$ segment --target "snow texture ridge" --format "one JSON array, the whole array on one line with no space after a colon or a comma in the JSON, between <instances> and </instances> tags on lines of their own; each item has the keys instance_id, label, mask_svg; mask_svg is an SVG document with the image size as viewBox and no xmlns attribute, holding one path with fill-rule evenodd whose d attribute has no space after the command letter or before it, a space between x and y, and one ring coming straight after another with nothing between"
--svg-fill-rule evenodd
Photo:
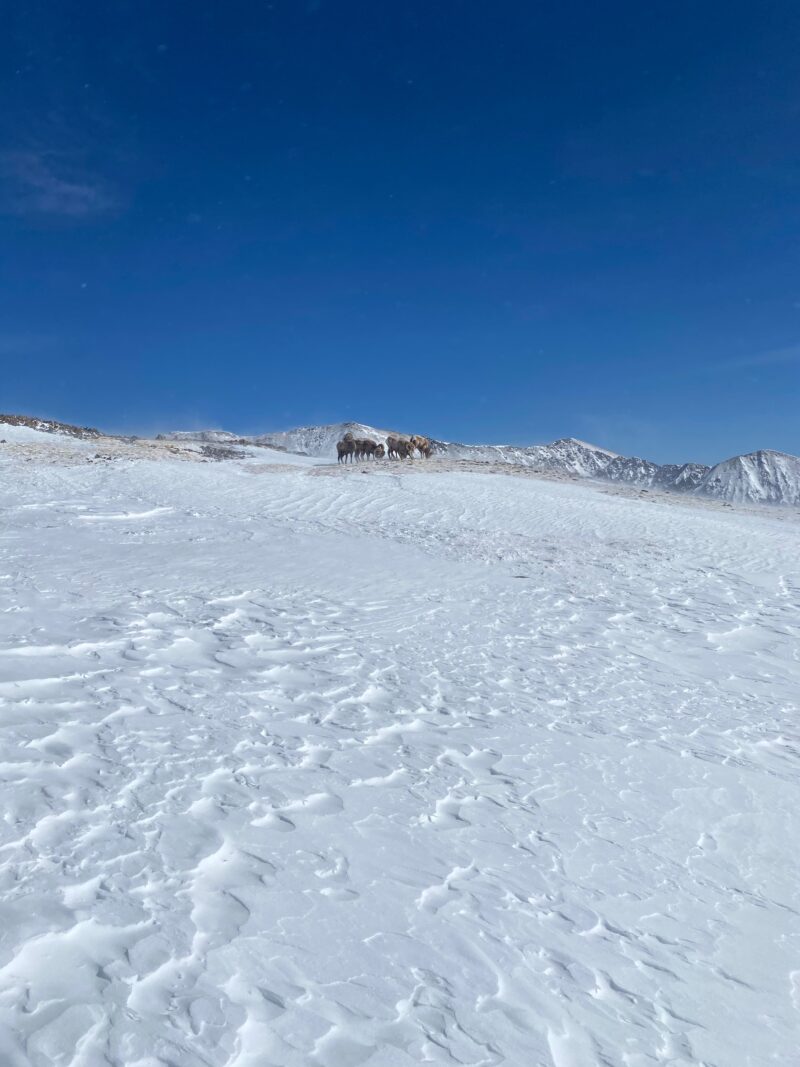
<instances>
[{"instance_id":1,"label":"snow texture ridge","mask_svg":"<svg viewBox=\"0 0 800 1067\"><path fill-rule=\"evenodd\" d=\"M472 445L431 439L435 456L491 463L504 463L583 478L592 478L634 486L655 488L666 491L695 493L733 502L800 505L800 459L783 453L763 451L725 461L713 468L699 463L667 464L660 465L637 457L627 457L574 438L560 439L550 444L527 446L499 445ZM320 458L335 458L336 444L348 430L356 437L369 437L385 444L387 435L398 431L381 430L363 423L344 422L335 424L313 426L241 439L224 431L178 432L162 436L170 439L211 441L246 440Z\"/></svg>"},{"instance_id":2,"label":"snow texture ridge","mask_svg":"<svg viewBox=\"0 0 800 1067\"><path fill-rule=\"evenodd\" d=\"M524 1067L762 1067L795 1063L800 999L800 865L798 855L800 522L790 509L729 509L694 497L632 496L625 487L436 469L435 461L342 468L299 457L206 463L186 444L116 445L115 462L85 461L84 443L38 434L0 448L0 804L0 1063L5 1067Z\"/></svg>"},{"instance_id":3,"label":"snow texture ridge","mask_svg":"<svg viewBox=\"0 0 800 1067\"><path fill-rule=\"evenodd\" d=\"M539 471L672 492L690 493L734 503L761 503L800 506L800 458L784 453L764 450L726 460L712 468L699 463L657 464L642 458L624 456L574 438L562 438L550 444L527 446L499 445L472 445L431 439L434 457L492 464L500 463ZM356 437L368 437L385 444L388 435L399 433L356 422L342 422L245 437L223 430L175 431L158 435L157 441L214 446L256 446L319 459L333 459L336 455L336 443L349 431ZM0 436L34 434L39 431L88 442L109 439L95 429L24 416L0 415Z\"/></svg>"}]
</instances>

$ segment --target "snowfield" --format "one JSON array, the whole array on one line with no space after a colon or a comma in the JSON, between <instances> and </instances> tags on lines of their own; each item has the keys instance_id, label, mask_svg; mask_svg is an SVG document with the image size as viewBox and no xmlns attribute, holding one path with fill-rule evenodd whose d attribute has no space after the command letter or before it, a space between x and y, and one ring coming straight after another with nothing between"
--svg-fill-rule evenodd
<instances>
[{"instance_id":1,"label":"snowfield","mask_svg":"<svg viewBox=\"0 0 800 1067\"><path fill-rule=\"evenodd\" d=\"M800 508L800 457L768 449L729 458L712 467L693 462L658 464L638 457L621 455L572 437L544 444L526 446L461 444L430 439L436 459L488 464L495 468L507 465L514 470L529 468L534 474L577 479L584 478L661 491L686 493L741 504L778 504ZM388 434L399 432L379 429L362 423L346 422L302 427L293 430L242 438L223 430L179 431L161 435L160 439L176 442L249 443L326 459L336 458L336 443L347 432L386 444Z\"/></svg>"},{"instance_id":2,"label":"snowfield","mask_svg":"<svg viewBox=\"0 0 800 1067\"><path fill-rule=\"evenodd\" d=\"M114 446L0 429L0 737L0 1063L5 1067L407 1067L424 1063L524 1067L756 1067L797 1063L800 1010L800 729L800 529L796 510L751 510L587 485L398 463L348 468L262 450L225 463L199 462L199 453L153 442Z\"/></svg>"}]
</instances>

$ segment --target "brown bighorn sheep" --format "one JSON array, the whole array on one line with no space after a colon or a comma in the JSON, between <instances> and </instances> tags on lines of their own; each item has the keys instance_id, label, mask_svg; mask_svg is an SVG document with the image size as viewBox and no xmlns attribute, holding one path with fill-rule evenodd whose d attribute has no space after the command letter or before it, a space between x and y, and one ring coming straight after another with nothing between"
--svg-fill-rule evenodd
<instances>
[{"instance_id":1,"label":"brown bighorn sheep","mask_svg":"<svg viewBox=\"0 0 800 1067\"><path fill-rule=\"evenodd\" d=\"M355 439L355 457L358 459L373 457L378 446L376 442L370 439Z\"/></svg>"},{"instance_id":2,"label":"brown bighorn sheep","mask_svg":"<svg viewBox=\"0 0 800 1067\"><path fill-rule=\"evenodd\" d=\"M352 464L355 451L355 443L351 434L349 441L346 436L342 439L336 443L338 463L346 463L349 455Z\"/></svg>"},{"instance_id":3,"label":"brown bighorn sheep","mask_svg":"<svg viewBox=\"0 0 800 1067\"><path fill-rule=\"evenodd\" d=\"M412 435L410 439L412 445L420 454L426 458L430 458L432 450L430 442L426 437L419 435Z\"/></svg>"},{"instance_id":4,"label":"brown bighorn sheep","mask_svg":"<svg viewBox=\"0 0 800 1067\"><path fill-rule=\"evenodd\" d=\"M389 458L411 458L413 455L414 447L409 439L392 436L387 437L387 450Z\"/></svg>"}]
</instances>

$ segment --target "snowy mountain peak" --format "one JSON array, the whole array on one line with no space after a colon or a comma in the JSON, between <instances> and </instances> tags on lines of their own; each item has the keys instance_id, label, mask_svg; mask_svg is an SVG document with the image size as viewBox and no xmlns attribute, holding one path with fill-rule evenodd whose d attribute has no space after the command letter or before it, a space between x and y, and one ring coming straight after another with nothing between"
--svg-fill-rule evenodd
<instances>
[{"instance_id":1,"label":"snowy mountain peak","mask_svg":"<svg viewBox=\"0 0 800 1067\"><path fill-rule=\"evenodd\" d=\"M702 494L714 496L731 502L758 503L778 503L800 506L800 458L789 454L770 450L759 450L748 454L733 457L716 465L705 474L695 491Z\"/></svg>"},{"instance_id":2,"label":"snowy mountain peak","mask_svg":"<svg viewBox=\"0 0 800 1067\"><path fill-rule=\"evenodd\" d=\"M240 440L239 436L228 431L213 429L212 430L190 431L176 431L158 434L156 440L188 441L197 441L209 443L234 443Z\"/></svg>"},{"instance_id":3,"label":"snowy mountain peak","mask_svg":"<svg viewBox=\"0 0 800 1067\"><path fill-rule=\"evenodd\" d=\"M611 458L615 458L619 455L612 451L574 437L567 437L555 441L550 447L563 446L574 446L591 451L591 452L603 454Z\"/></svg>"},{"instance_id":4,"label":"snowy mountain peak","mask_svg":"<svg viewBox=\"0 0 800 1067\"><path fill-rule=\"evenodd\" d=\"M527 446L505 445L476 445L438 440L431 437L434 455L446 459L521 466L559 475L603 480L632 486L703 495L731 502L752 503L776 503L800 506L800 457L771 450L762 450L728 459L711 468L700 463L658 464L644 458L625 456L574 437L564 437L550 443ZM349 431L356 437L367 437L385 444L387 436L401 431L377 428L369 424L353 421L305 426L289 430L245 437L224 430L180 431L159 435L163 440L254 444L324 459L335 459L337 442ZM42 429L53 425L41 420L32 420ZM420 428L406 429L404 433L419 432ZM1 422L16 417L0 416Z\"/></svg>"},{"instance_id":5,"label":"snowy mountain peak","mask_svg":"<svg viewBox=\"0 0 800 1067\"><path fill-rule=\"evenodd\" d=\"M387 436L398 431L380 429L358 422L346 421L339 423L300 427L286 431L262 434L252 439L255 443L281 447L293 451L323 458L336 457L336 444L348 431L355 437L369 438L385 445Z\"/></svg>"}]
</instances>

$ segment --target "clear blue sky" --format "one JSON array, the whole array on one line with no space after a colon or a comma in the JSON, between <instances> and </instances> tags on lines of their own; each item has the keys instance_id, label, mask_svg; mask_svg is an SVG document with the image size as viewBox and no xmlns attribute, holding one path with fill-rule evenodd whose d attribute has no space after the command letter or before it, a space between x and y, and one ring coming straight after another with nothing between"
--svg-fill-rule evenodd
<instances>
[{"instance_id":1,"label":"clear blue sky","mask_svg":"<svg viewBox=\"0 0 800 1067\"><path fill-rule=\"evenodd\" d=\"M795 3L612 3L293 0L165 3L23 0L7 8L2 38L0 142L0 407L133 432L212 425L248 432L350 418L459 440L534 442L570 435L659 460L714 460L762 446L800 453L800 7Z\"/></svg>"}]
</instances>

